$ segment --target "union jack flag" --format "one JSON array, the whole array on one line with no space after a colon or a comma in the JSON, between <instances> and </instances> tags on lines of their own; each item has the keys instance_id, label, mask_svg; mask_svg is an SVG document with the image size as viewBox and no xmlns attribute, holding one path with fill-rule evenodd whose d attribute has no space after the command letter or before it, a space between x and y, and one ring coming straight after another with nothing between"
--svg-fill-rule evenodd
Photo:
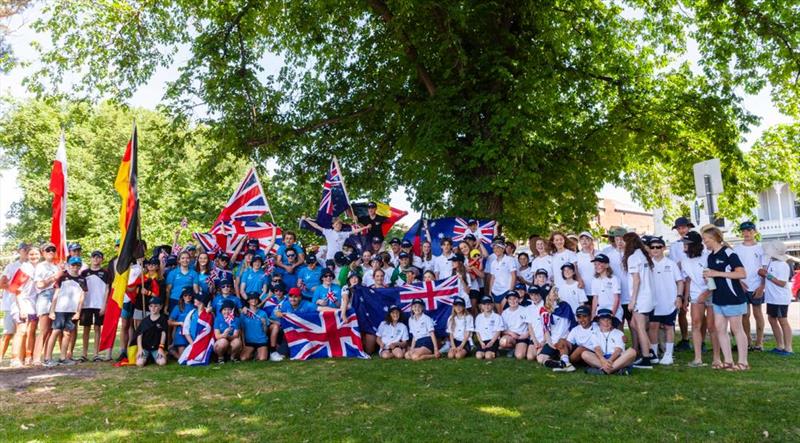
<instances>
[{"instance_id":1,"label":"union jack flag","mask_svg":"<svg viewBox=\"0 0 800 443\"><path fill-rule=\"evenodd\" d=\"M276 307L283 301L273 294L272 296L267 297L262 308L262 310L267 313L268 317L272 317L272 315Z\"/></svg>"},{"instance_id":2,"label":"union jack flag","mask_svg":"<svg viewBox=\"0 0 800 443\"><path fill-rule=\"evenodd\" d=\"M322 196L316 220L317 223L324 228L330 228L332 224L332 219L346 210L350 205L345 186L343 177L336 157L333 157L330 168L323 183L323 189Z\"/></svg>"},{"instance_id":3,"label":"union jack flag","mask_svg":"<svg viewBox=\"0 0 800 443\"><path fill-rule=\"evenodd\" d=\"M492 220L478 220L478 225L477 232L473 233L469 228L468 223L465 219L456 216L453 231L453 235L452 240L455 242L461 242L467 234L472 233L480 241L485 244L491 244L495 233L496 225L496 221Z\"/></svg>"},{"instance_id":4,"label":"union jack flag","mask_svg":"<svg viewBox=\"0 0 800 443\"><path fill-rule=\"evenodd\" d=\"M282 229L270 223L251 221L237 221L235 222L224 222L219 224L218 234L211 233L194 233L193 236L213 259L217 252L223 251L230 255L234 253L237 247L241 241L245 241L249 238L258 239L260 249L265 250L269 246L270 240L274 235L275 240L270 251L274 254L282 244Z\"/></svg>"},{"instance_id":5,"label":"union jack flag","mask_svg":"<svg viewBox=\"0 0 800 443\"><path fill-rule=\"evenodd\" d=\"M187 346L179 359L179 364L184 365L208 365L210 360L214 344L213 329L213 315L202 309L198 314L197 310L193 310L187 317L189 321L189 329L194 328L192 334L195 338L192 344ZM188 322L184 322L185 327Z\"/></svg>"},{"instance_id":6,"label":"union jack flag","mask_svg":"<svg viewBox=\"0 0 800 443\"><path fill-rule=\"evenodd\" d=\"M356 313L351 309L346 312L346 319L342 321L341 312L337 310L296 314L286 314L281 319L281 323L289 348L291 360L305 360L315 358L332 358L343 357L370 358L363 350Z\"/></svg>"},{"instance_id":7,"label":"union jack flag","mask_svg":"<svg viewBox=\"0 0 800 443\"><path fill-rule=\"evenodd\" d=\"M453 297L458 294L458 276L454 275L446 279L434 282L430 281L404 285L399 295L401 305L405 305L402 309L407 312L410 311L411 302L415 299L421 299L425 304L425 311L434 311L441 305L453 306Z\"/></svg>"},{"instance_id":8,"label":"union jack flag","mask_svg":"<svg viewBox=\"0 0 800 443\"><path fill-rule=\"evenodd\" d=\"M232 221L251 221L256 219L266 213L271 212L264 192L254 168L250 168L239 186L230 198L212 225L211 233L227 233L224 228L223 222Z\"/></svg>"},{"instance_id":9,"label":"union jack flag","mask_svg":"<svg viewBox=\"0 0 800 443\"><path fill-rule=\"evenodd\" d=\"M333 290L331 289L329 289L326 295L326 297L329 302L329 304L334 305L336 302L337 301L336 296Z\"/></svg>"}]
</instances>

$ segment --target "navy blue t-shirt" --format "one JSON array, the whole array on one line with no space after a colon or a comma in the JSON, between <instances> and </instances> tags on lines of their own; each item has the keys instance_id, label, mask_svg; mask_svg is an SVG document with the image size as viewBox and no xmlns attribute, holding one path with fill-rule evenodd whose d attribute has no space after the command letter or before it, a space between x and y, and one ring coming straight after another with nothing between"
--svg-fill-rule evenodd
<instances>
[{"instance_id":1,"label":"navy blue t-shirt","mask_svg":"<svg viewBox=\"0 0 800 443\"><path fill-rule=\"evenodd\" d=\"M721 277L714 277L714 281L716 288L713 292L712 300L715 305L738 305L746 302L745 294L740 281ZM708 254L708 268L718 271L725 272L732 272L739 267L744 267L737 254L730 247L724 246L715 253Z\"/></svg>"}]
</instances>

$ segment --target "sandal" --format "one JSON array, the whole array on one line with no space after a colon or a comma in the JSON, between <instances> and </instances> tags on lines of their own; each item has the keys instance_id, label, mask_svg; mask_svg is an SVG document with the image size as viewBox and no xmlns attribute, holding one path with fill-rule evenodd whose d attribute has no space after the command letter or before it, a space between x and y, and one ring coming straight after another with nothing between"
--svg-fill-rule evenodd
<instances>
[{"instance_id":1,"label":"sandal","mask_svg":"<svg viewBox=\"0 0 800 443\"><path fill-rule=\"evenodd\" d=\"M701 361L692 361L688 363L687 366L693 368L697 368L707 366L706 364Z\"/></svg>"},{"instance_id":2,"label":"sandal","mask_svg":"<svg viewBox=\"0 0 800 443\"><path fill-rule=\"evenodd\" d=\"M725 365L721 362L716 362L712 363L712 369L716 370L720 370L725 368Z\"/></svg>"},{"instance_id":3,"label":"sandal","mask_svg":"<svg viewBox=\"0 0 800 443\"><path fill-rule=\"evenodd\" d=\"M741 363L736 363L734 366L735 370L738 371L746 371L750 370L750 366L749 364Z\"/></svg>"},{"instance_id":4,"label":"sandal","mask_svg":"<svg viewBox=\"0 0 800 443\"><path fill-rule=\"evenodd\" d=\"M722 368L724 370L729 372L733 372L737 370L734 365L733 363L723 363Z\"/></svg>"}]
</instances>

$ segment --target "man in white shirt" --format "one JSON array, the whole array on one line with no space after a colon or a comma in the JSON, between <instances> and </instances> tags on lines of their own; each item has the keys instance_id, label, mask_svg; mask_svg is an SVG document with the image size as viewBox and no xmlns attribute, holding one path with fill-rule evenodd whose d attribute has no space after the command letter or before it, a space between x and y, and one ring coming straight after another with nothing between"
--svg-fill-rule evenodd
<instances>
[{"instance_id":1,"label":"man in white shirt","mask_svg":"<svg viewBox=\"0 0 800 443\"><path fill-rule=\"evenodd\" d=\"M443 279L452 276L453 268L450 258L454 256L452 249L452 240L448 238L444 238L440 242L442 253L434 258L434 271L437 279Z\"/></svg>"},{"instance_id":2,"label":"man in white shirt","mask_svg":"<svg viewBox=\"0 0 800 443\"><path fill-rule=\"evenodd\" d=\"M365 226L349 231L343 231L344 222L338 217L332 220L332 228L324 228L315 222L317 221L304 217L300 221L304 221L314 228L319 230L326 239L326 258L333 258L337 252L341 251L345 242L350 236L358 234L370 228Z\"/></svg>"},{"instance_id":3,"label":"man in white shirt","mask_svg":"<svg viewBox=\"0 0 800 443\"><path fill-rule=\"evenodd\" d=\"M763 344L765 320L762 308L764 298L765 280L759 275L758 270L766 268L769 258L765 255L761 244L756 241L755 237L757 233L755 223L747 221L740 224L740 230L744 241L733 248L740 259L746 272L746 278L740 281L747 297L748 312L742 318L743 327L748 339L748 346L751 351L763 351ZM751 325L750 318L751 312L755 319L756 327L756 339L754 344L749 330Z\"/></svg>"},{"instance_id":4,"label":"man in white shirt","mask_svg":"<svg viewBox=\"0 0 800 443\"><path fill-rule=\"evenodd\" d=\"M685 217L680 217L675 220L674 226L671 229L678 231L679 239L670 244L668 256L671 260L677 264L679 269L681 261L685 259L684 243L679 240L684 238L690 230L696 227ZM689 285L684 285L683 298L681 307L678 311L678 322L681 333L681 340L676 346L676 350L683 351L690 350L688 322L687 315ZM683 277L686 278L686 274L681 271Z\"/></svg>"}]
</instances>

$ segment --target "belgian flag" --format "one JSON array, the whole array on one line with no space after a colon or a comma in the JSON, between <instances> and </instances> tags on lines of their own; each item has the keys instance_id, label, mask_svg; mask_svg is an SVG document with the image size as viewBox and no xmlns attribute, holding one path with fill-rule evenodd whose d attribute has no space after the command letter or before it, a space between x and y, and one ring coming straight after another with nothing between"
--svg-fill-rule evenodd
<instances>
[{"instance_id":1,"label":"belgian flag","mask_svg":"<svg viewBox=\"0 0 800 443\"><path fill-rule=\"evenodd\" d=\"M108 349L113 345L128 283L131 264L136 260L136 255L141 253L140 244L140 226L139 203L137 188L138 152L138 139L136 125L134 124L132 135L128 143L120 165L114 185L117 192L121 198L121 205L119 217L120 241L117 260L115 266L115 275L105 314L101 335L100 351ZM128 344L122 344L123 350Z\"/></svg>"}]
</instances>

